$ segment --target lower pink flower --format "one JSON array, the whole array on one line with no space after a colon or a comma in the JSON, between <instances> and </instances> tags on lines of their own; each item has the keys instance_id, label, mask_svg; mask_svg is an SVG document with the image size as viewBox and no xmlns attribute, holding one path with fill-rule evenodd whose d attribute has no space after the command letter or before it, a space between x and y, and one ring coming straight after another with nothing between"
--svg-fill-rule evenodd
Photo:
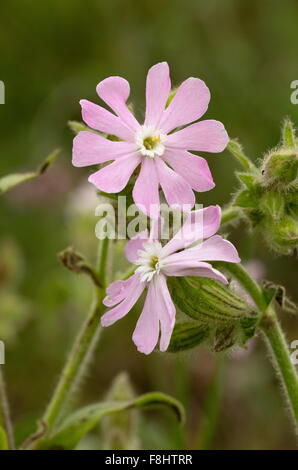
<instances>
[{"instance_id":1,"label":"lower pink flower","mask_svg":"<svg viewBox=\"0 0 298 470\"><path fill-rule=\"evenodd\" d=\"M168 347L175 322L176 309L169 292L167 285L167 276L197 276L215 279L223 283L228 282L222 273L215 269L206 261L223 261L235 263L240 262L237 250L230 242L215 234L219 228L221 216L220 206L210 206L202 210L189 212L185 223L169 242L163 246L156 236L143 233L128 242L126 246L126 256L129 261L137 266L135 272L128 280L113 282L107 289L107 296L104 300L104 305L112 308L105 313L101 319L102 326L109 326L125 316L132 308L147 288L147 293L143 310L140 316L133 334L133 340L140 352L150 354L156 346L160 336L160 351L166 351ZM201 224L195 223L199 218L202 222ZM194 243L205 239L195 246Z\"/></svg>"}]
</instances>

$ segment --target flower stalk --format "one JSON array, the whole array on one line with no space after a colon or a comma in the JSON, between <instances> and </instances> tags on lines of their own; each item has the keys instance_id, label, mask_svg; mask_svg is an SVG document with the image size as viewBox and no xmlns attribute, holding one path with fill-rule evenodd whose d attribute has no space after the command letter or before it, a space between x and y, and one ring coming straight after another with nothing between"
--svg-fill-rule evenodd
<instances>
[{"instance_id":1,"label":"flower stalk","mask_svg":"<svg viewBox=\"0 0 298 470\"><path fill-rule=\"evenodd\" d=\"M285 391L285 394L289 403L296 427L298 430L298 376L294 365L291 360L287 343L275 313L274 309L270 308L268 313L264 316L260 326L265 335L268 346L271 351L273 362L282 384Z\"/></svg>"},{"instance_id":2,"label":"flower stalk","mask_svg":"<svg viewBox=\"0 0 298 470\"><path fill-rule=\"evenodd\" d=\"M261 288L241 265L226 263L225 268L242 286L250 296L260 310L261 316L259 327L263 332L267 341L266 341L272 356L274 364L287 398L294 420L296 430L298 430L298 376L294 365L291 360L289 349L283 333L278 321L274 307L270 304L268 305Z\"/></svg>"},{"instance_id":3,"label":"flower stalk","mask_svg":"<svg viewBox=\"0 0 298 470\"><path fill-rule=\"evenodd\" d=\"M102 303L105 293L105 272L109 243L109 239L103 239L100 245L98 264L98 276L101 282L102 287L96 288L95 297L93 301L88 315L70 353L69 357L61 373L57 386L40 423L44 429L43 435L34 442L31 441L32 448L37 449L41 447L44 441L48 436L58 420L65 405L78 383L80 377L81 377L98 338L101 330L99 319L103 311L104 307Z\"/></svg>"}]
</instances>

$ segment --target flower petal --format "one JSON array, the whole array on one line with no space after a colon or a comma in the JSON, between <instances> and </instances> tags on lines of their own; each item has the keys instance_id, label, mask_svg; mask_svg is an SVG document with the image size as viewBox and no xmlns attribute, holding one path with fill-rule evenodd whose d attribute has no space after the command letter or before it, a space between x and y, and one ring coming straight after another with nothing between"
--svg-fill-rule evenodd
<instances>
[{"instance_id":1,"label":"flower petal","mask_svg":"<svg viewBox=\"0 0 298 470\"><path fill-rule=\"evenodd\" d=\"M80 167L98 164L113 160L133 152L135 147L133 143L125 142L110 141L95 133L87 131L82 131L74 138L73 143L72 164L77 167Z\"/></svg>"},{"instance_id":2,"label":"flower petal","mask_svg":"<svg viewBox=\"0 0 298 470\"><path fill-rule=\"evenodd\" d=\"M161 158L156 160L156 166L159 180L167 201L170 206L179 206L182 210L186 208L182 206L188 206L188 211L192 208L195 202L195 197L190 185L184 178L170 168Z\"/></svg>"},{"instance_id":3,"label":"flower petal","mask_svg":"<svg viewBox=\"0 0 298 470\"><path fill-rule=\"evenodd\" d=\"M161 329L160 346L160 351L166 351L169 345L172 333L175 323L176 308L172 300L167 286L166 277L162 275L158 275L153 281L155 286L156 298L156 305L155 307L157 310L160 322Z\"/></svg>"},{"instance_id":4,"label":"flower petal","mask_svg":"<svg viewBox=\"0 0 298 470\"><path fill-rule=\"evenodd\" d=\"M143 247L144 243L148 242L149 238L148 230L144 230L146 231L141 232L135 237L129 240L126 245L125 248L125 253L126 257L131 263L135 263L139 256L138 255L138 251L143 249Z\"/></svg>"},{"instance_id":5,"label":"flower petal","mask_svg":"<svg viewBox=\"0 0 298 470\"><path fill-rule=\"evenodd\" d=\"M216 235L206 240L197 246L184 251L187 255L193 259L205 261L224 261L234 263L238 263L241 261L239 257L238 253L236 249L232 243L218 235Z\"/></svg>"},{"instance_id":6,"label":"flower petal","mask_svg":"<svg viewBox=\"0 0 298 470\"><path fill-rule=\"evenodd\" d=\"M152 218L156 219L159 214L159 185L155 166L155 162L149 158L144 158L141 165L141 169L133 189L133 199L136 204L144 213Z\"/></svg>"},{"instance_id":7,"label":"flower petal","mask_svg":"<svg viewBox=\"0 0 298 470\"><path fill-rule=\"evenodd\" d=\"M105 306L110 307L114 306L121 302L128 294L132 284L136 282L136 279L138 279L138 275L134 274L126 280L122 280L116 281L109 285L106 291L107 296L104 298L103 303Z\"/></svg>"},{"instance_id":8,"label":"flower petal","mask_svg":"<svg viewBox=\"0 0 298 470\"><path fill-rule=\"evenodd\" d=\"M189 126L172 134L168 135L167 140L167 146L170 147L198 151L203 151L215 153L223 151L228 144L229 138L227 133L222 123L215 120L204 120Z\"/></svg>"},{"instance_id":9,"label":"flower petal","mask_svg":"<svg viewBox=\"0 0 298 470\"><path fill-rule=\"evenodd\" d=\"M169 73L169 67L166 62L162 62L155 65L149 69L147 77L146 88L146 110L145 125L150 126L158 127L160 119L165 108L166 103L170 92L171 87L171 83Z\"/></svg>"},{"instance_id":10,"label":"flower petal","mask_svg":"<svg viewBox=\"0 0 298 470\"><path fill-rule=\"evenodd\" d=\"M96 130L109 134L114 135L124 140L133 140L134 135L132 131L122 122L120 118L116 116L104 108L87 100L81 100L80 103L82 110L82 116L85 123L90 127Z\"/></svg>"},{"instance_id":11,"label":"flower petal","mask_svg":"<svg viewBox=\"0 0 298 470\"><path fill-rule=\"evenodd\" d=\"M179 250L185 248L195 242L211 236L216 233L220 225L221 214L221 210L219 206L208 206L208 207L191 212L188 216L186 221L179 231L174 236L163 248L163 256L166 256Z\"/></svg>"},{"instance_id":12,"label":"flower petal","mask_svg":"<svg viewBox=\"0 0 298 470\"><path fill-rule=\"evenodd\" d=\"M208 263L203 262L199 262L192 260L188 260L183 262L182 261L175 263L167 264L163 269L164 273L168 276L180 277L191 276L205 277L217 280L225 284L229 283L228 282L224 275L221 272L214 268Z\"/></svg>"},{"instance_id":13,"label":"flower petal","mask_svg":"<svg viewBox=\"0 0 298 470\"><path fill-rule=\"evenodd\" d=\"M94 173L89 176L88 181L95 185L98 189L107 193L117 193L121 191L127 184L133 172L140 162L140 156L134 153L133 154L125 156L106 166L98 171Z\"/></svg>"},{"instance_id":14,"label":"flower petal","mask_svg":"<svg viewBox=\"0 0 298 470\"><path fill-rule=\"evenodd\" d=\"M127 106L126 102L130 94L130 87L128 81L121 77L113 76L105 79L98 84L96 89L99 96L121 119L131 130L136 131L140 126L136 119L131 112Z\"/></svg>"},{"instance_id":15,"label":"flower petal","mask_svg":"<svg viewBox=\"0 0 298 470\"><path fill-rule=\"evenodd\" d=\"M210 91L204 82L197 78L190 77L181 84L168 107L163 114L160 124L160 128L166 133L180 126L188 124L199 119L207 110L210 99Z\"/></svg>"},{"instance_id":16,"label":"flower petal","mask_svg":"<svg viewBox=\"0 0 298 470\"><path fill-rule=\"evenodd\" d=\"M133 278L133 282L130 283L129 287L126 291L126 296L122 302L118 304L118 305L107 312L101 317L101 326L105 327L109 326L125 316L132 308L135 304L141 295L147 284L140 282L139 276L135 275Z\"/></svg>"},{"instance_id":17,"label":"flower petal","mask_svg":"<svg viewBox=\"0 0 298 470\"><path fill-rule=\"evenodd\" d=\"M164 158L170 165L174 170L177 173L184 178L191 187L195 190L199 192L208 191L215 186L207 161L203 158L192 154L186 151L177 149L173 150L170 149L165 152Z\"/></svg>"},{"instance_id":18,"label":"flower petal","mask_svg":"<svg viewBox=\"0 0 298 470\"><path fill-rule=\"evenodd\" d=\"M139 352L146 354L150 354L153 350L158 342L159 332L159 325L158 310L156 302L157 301L156 297L155 288L152 281L149 285L148 291L144 305L143 310L139 318L135 329L133 335L133 340Z\"/></svg>"}]
</instances>

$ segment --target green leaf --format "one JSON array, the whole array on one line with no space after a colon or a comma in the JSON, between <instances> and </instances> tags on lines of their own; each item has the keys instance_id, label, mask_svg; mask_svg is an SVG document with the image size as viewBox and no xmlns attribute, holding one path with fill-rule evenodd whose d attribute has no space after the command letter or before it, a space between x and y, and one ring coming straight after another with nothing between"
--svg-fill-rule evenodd
<instances>
[{"instance_id":1,"label":"green leaf","mask_svg":"<svg viewBox=\"0 0 298 470\"><path fill-rule=\"evenodd\" d=\"M99 424L103 417L115 413L132 409L138 409L142 410L154 408L165 407L172 409L180 422L184 422L184 410L181 404L173 398L165 394L157 392L142 395L134 399L128 401L104 402L87 406L75 412L66 418L65 420L49 439L42 444L42 449L65 449L67 450L74 449L86 433L90 431Z\"/></svg>"},{"instance_id":2,"label":"green leaf","mask_svg":"<svg viewBox=\"0 0 298 470\"><path fill-rule=\"evenodd\" d=\"M53 151L38 168L35 172L30 172L10 174L0 178L0 194L4 193L16 186L26 181L36 178L46 172L49 166L53 164L57 157L60 151L61 150L57 150Z\"/></svg>"},{"instance_id":3,"label":"green leaf","mask_svg":"<svg viewBox=\"0 0 298 470\"><path fill-rule=\"evenodd\" d=\"M193 322L187 322L183 323L177 323L174 328L169 346L167 352L178 352L190 349L196 347L207 339L210 333L210 328L205 324L200 324Z\"/></svg>"},{"instance_id":4,"label":"green leaf","mask_svg":"<svg viewBox=\"0 0 298 470\"><path fill-rule=\"evenodd\" d=\"M8 450L9 448L9 446L7 436L5 431L1 425L0 427L0 450Z\"/></svg>"},{"instance_id":5,"label":"green leaf","mask_svg":"<svg viewBox=\"0 0 298 470\"><path fill-rule=\"evenodd\" d=\"M253 189L255 185L256 176L254 174L248 173L236 172L236 174L239 180L249 189Z\"/></svg>"},{"instance_id":6,"label":"green leaf","mask_svg":"<svg viewBox=\"0 0 298 470\"><path fill-rule=\"evenodd\" d=\"M245 170L252 170L256 168L249 158L245 155L242 147L240 143L236 140L230 140L228 144L227 148L230 152L240 163Z\"/></svg>"},{"instance_id":7,"label":"green leaf","mask_svg":"<svg viewBox=\"0 0 298 470\"><path fill-rule=\"evenodd\" d=\"M284 146L287 147L291 148L295 148L295 129L293 124L289 119L285 119L285 120L282 127L282 141Z\"/></svg>"},{"instance_id":8,"label":"green leaf","mask_svg":"<svg viewBox=\"0 0 298 470\"><path fill-rule=\"evenodd\" d=\"M77 134L83 131L87 131L97 133L97 132L90 128L82 122L74 121L68 121L68 123L67 123L69 127L74 134Z\"/></svg>"},{"instance_id":9,"label":"green leaf","mask_svg":"<svg viewBox=\"0 0 298 470\"><path fill-rule=\"evenodd\" d=\"M252 208L257 207L258 203L258 199L256 194L252 190L246 189L237 194L235 198L233 204L243 208Z\"/></svg>"}]
</instances>

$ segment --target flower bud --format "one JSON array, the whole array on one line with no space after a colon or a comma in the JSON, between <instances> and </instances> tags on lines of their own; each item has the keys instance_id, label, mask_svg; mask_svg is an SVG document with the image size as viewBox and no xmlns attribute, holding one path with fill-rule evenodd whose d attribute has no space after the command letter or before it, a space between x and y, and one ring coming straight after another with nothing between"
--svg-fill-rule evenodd
<instances>
[{"instance_id":1,"label":"flower bud","mask_svg":"<svg viewBox=\"0 0 298 470\"><path fill-rule=\"evenodd\" d=\"M179 308L187 315L195 319L203 322L209 325L218 323L238 321L242 318L252 313L252 308L238 295L233 292L227 287L211 279L195 277L189 277L185 278L170 278L169 283L172 289L172 297Z\"/></svg>"},{"instance_id":2,"label":"flower bud","mask_svg":"<svg viewBox=\"0 0 298 470\"><path fill-rule=\"evenodd\" d=\"M260 204L261 210L275 220L279 220L283 215L284 213L284 207L285 205L284 196L277 192L269 191L270 192L265 192L261 199Z\"/></svg>"},{"instance_id":3,"label":"flower bud","mask_svg":"<svg viewBox=\"0 0 298 470\"><path fill-rule=\"evenodd\" d=\"M298 245L298 225L297 220L289 216L284 216L276 225L276 223L271 227L272 233L272 237L271 242L275 250L280 253L285 254L291 254Z\"/></svg>"},{"instance_id":4,"label":"flower bud","mask_svg":"<svg viewBox=\"0 0 298 470\"><path fill-rule=\"evenodd\" d=\"M262 170L262 185L265 187L273 187L281 191L285 191L294 184L297 179L298 173L298 156L297 151L290 149L280 149L275 151L270 154L265 158Z\"/></svg>"},{"instance_id":5,"label":"flower bud","mask_svg":"<svg viewBox=\"0 0 298 470\"><path fill-rule=\"evenodd\" d=\"M178 323L176 324L172 334L170 343L167 352L179 352L191 349L197 346L203 342L208 338L210 332L210 328L206 324L202 324L193 322L187 322L183 323Z\"/></svg>"}]
</instances>

